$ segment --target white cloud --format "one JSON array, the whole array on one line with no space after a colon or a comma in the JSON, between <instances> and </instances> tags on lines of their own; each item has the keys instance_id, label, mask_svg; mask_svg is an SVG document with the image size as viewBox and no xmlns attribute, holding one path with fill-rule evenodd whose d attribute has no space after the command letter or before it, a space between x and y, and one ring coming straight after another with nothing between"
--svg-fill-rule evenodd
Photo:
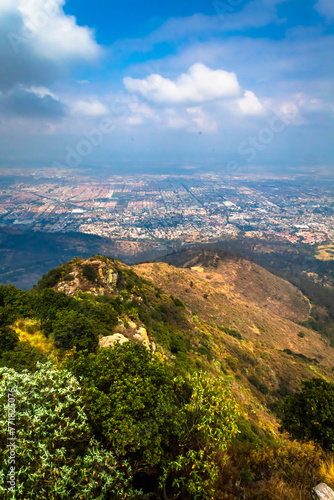
<instances>
[{"instance_id":1,"label":"white cloud","mask_svg":"<svg viewBox=\"0 0 334 500\"><path fill-rule=\"evenodd\" d=\"M218 128L217 122L209 115L203 111L201 107L194 107L192 108L187 108L187 111L191 117L192 121L195 125L197 129L202 132L210 133L217 132Z\"/></svg>"},{"instance_id":2,"label":"white cloud","mask_svg":"<svg viewBox=\"0 0 334 500\"><path fill-rule=\"evenodd\" d=\"M264 109L258 98L256 96L252 91L247 90L244 94L243 98L237 100L237 103L239 107L243 114L248 115L258 115L263 113Z\"/></svg>"},{"instance_id":3,"label":"white cloud","mask_svg":"<svg viewBox=\"0 0 334 500\"><path fill-rule=\"evenodd\" d=\"M41 98L48 96L52 97L55 100L59 100L59 99L51 90L47 88L42 86L37 86L39 87L32 86L32 87L25 89L28 91L35 94L36 95Z\"/></svg>"},{"instance_id":4,"label":"white cloud","mask_svg":"<svg viewBox=\"0 0 334 500\"><path fill-rule=\"evenodd\" d=\"M316 10L330 22L334 20L334 4L333 0L318 0L318 1L315 5Z\"/></svg>"},{"instance_id":5,"label":"white cloud","mask_svg":"<svg viewBox=\"0 0 334 500\"><path fill-rule=\"evenodd\" d=\"M133 99L129 104L129 109L131 113L140 115L140 116L153 119L156 118L156 114L153 109L152 109L145 103L141 102L136 99Z\"/></svg>"},{"instance_id":6,"label":"white cloud","mask_svg":"<svg viewBox=\"0 0 334 500\"><path fill-rule=\"evenodd\" d=\"M240 93L240 87L235 73L222 70L213 70L201 63L196 63L189 68L188 72L180 75L175 81L165 78L158 74L153 74L144 79L134 79L130 77L126 77L123 81L126 88L129 92L137 93L148 100L158 103L167 104L198 103L235 96Z\"/></svg>"},{"instance_id":7,"label":"white cloud","mask_svg":"<svg viewBox=\"0 0 334 500\"><path fill-rule=\"evenodd\" d=\"M109 113L109 108L98 100L87 101L79 100L73 104L72 109L73 113L86 116L96 117L105 115Z\"/></svg>"},{"instance_id":8,"label":"white cloud","mask_svg":"<svg viewBox=\"0 0 334 500\"><path fill-rule=\"evenodd\" d=\"M94 31L86 27L81 27L76 24L76 17L65 15L63 8L66 0L1 0L0 11L0 20L4 17L9 15L17 17L16 30L8 33L10 41L16 53L19 51L27 44L31 45L37 54L49 60L60 62L67 60L79 59L84 60L93 60L101 54L101 49L94 39Z\"/></svg>"}]
</instances>

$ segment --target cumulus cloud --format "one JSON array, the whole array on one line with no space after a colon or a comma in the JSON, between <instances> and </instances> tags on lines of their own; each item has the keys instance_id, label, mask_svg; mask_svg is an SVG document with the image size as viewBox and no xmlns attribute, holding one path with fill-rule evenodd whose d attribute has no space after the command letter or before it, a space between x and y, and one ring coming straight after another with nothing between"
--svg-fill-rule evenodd
<instances>
[{"instance_id":1,"label":"cumulus cloud","mask_svg":"<svg viewBox=\"0 0 334 500\"><path fill-rule=\"evenodd\" d=\"M316 10L318 11L320 15L324 16L327 20L329 22L333 21L334 19L334 5L333 0L318 0L318 1L315 5Z\"/></svg>"},{"instance_id":2,"label":"cumulus cloud","mask_svg":"<svg viewBox=\"0 0 334 500\"><path fill-rule=\"evenodd\" d=\"M39 117L42 121L57 120L67 115L69 108L49 88L58 78L64 76L73 63L93 61L101 54L101 49L95 40L93 31L86 27L78 26L74 17L66 15L63 10L65 0L0 0L0 58L1 62L0 81L0 110L7 118L12 116L35 119ZM103 105L95 102L77 104L83 114L96 116L104 112Z\"/></svg>"},{"instance_id":3,"label":"cumulus cloud","mask_svg":"<svg viewBox=\"0 0 334 500\"><path fill-rule=\"evenodd\" d=\"M66 65L72 62L85 61L95 59L100 53L100 48L94 38L94 33L88 28L78 26L74 17L65 15L63 10L64 0L0 0L0 58L1 62L0 89L10 89L17 84L30 85L47 85L62 74Z\"/></svg>"},{"instance_id":4,"label":"cumulus cloud","mask_svg":"<svg viewBox=\"0 0 334 500\"><path fill-rule=\"evenodd\" d=\"M213 100L235 96L240 93L240 87L236 76L233 72L229 72L222 70L213 70L201 63L196 63L190 67L187 73L183 73L174 81L157 74L150 75L145 79L136 79L129 77L124 78L123 82L126 88L129 92L136 93L148 100L156 103L167 104L201 103Z\"/></svg>"},{"instance_id":5,"label":"cumulus cloud","mask_svg":"<svg viewBox=\"0 0 334 500\"><path fill-rule=\"evenodd\" d=\"M258 98L256 96L252 91L247 90L244 94L244 97L236 101L242 113L246 115L258 115L263 113L264 109Z\"/></svg>"},{"instance_id":6,"label":"cumulus cloud","mask_svg":"<svg viewBox=\"0 0 334 500\"><path fill-rule=\"evenodd\" d=\"M98 56L100 49L94 39L94 33L90 28L77 26L75 17L65 15L63 8L66 0L5 0L0 9L0 17L11 15L17 16L21 22L21 28L17 31L8 31L7 37L11 44L15 52L19 51L21 46L27 43L31 43L37 53L48 59L59 61L59 58L66 59L93 59Z\"/></svg>"},{"instance_id":7,"label":"cumulus cloud","mask_svg":"<svg viewBox=\"0 0 334 500\"><path fill-rule=\"evenodd\" d=\"M145 79L136 79L128 77L123 80L128 93L126 98L129 103L127 108L130 115L125 122L130 125L142 125L155 121L160 128L183 129L189 132L197 132L216 133L222 126L226 126L226 120L232 118L240 118L240 115L250 117L254 116L265 115L266 111L264 106L253 92L248 90L242 94L236 75L221 69L214 70L201 63L196 63L189 68L187 72L177 76L174 80L157 74L150 75Z\"/></svg>"}]
</instances>

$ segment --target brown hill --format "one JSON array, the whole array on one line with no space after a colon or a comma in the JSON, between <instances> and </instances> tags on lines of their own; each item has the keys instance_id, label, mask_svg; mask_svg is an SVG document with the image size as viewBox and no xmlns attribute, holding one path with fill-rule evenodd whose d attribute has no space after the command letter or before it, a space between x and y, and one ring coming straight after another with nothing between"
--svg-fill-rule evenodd
<instances>
[{"instance_id":1,"label":"brown hill","mask_svg":"<svg viewBox=\"0 0 334 500\"><path fill-rule=\"evenodd\" d=\"M217 257L203 265L197 256L194 261L187 261L181 269L164 263L150 263L137 265L132 267L138 275L152 281L158 287L182 300L198 321L206 324L211 330L221 356L232 355L240 361L241 351L250 351L253 357L259 360L270 357L271 375L264 377L272 388L278 387L279 381L284 379L288 386L294 378L296 383L300 378L314 376L316 371L322 368L327 372L329 368L334 366L334 350L328 346L328 341L312 330L302 327L298 323L308 318L310 309L309 303L299 290L289 283L273 275L259 266L242 258L232 256L222 260Z\"/></svg>"}]
</instances>

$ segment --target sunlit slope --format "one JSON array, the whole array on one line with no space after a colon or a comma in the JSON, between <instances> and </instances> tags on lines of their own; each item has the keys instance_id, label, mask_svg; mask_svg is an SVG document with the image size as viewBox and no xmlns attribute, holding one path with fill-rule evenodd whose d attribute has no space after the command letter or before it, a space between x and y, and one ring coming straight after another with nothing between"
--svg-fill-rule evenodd
<instances>
[{"instance_id":1,"label":"sunlit slope","mask_svg":"<svg viewBox=\"0 0 334 500\"><path fill-rule=\"evenodd\" d=\"M310 306L308 301L299 290L289 283L273 275L259 266L246 260L232 257L223 261L216 259L212 262L201 263L199 258L186 264L190 267L177 268L164 263L141 264L133 267L136 273L152 282L157 286L183 300L186 306L203 321L214 327L230 328L239 332L242 338L264 348L280 351L288 349L294 353L316 360L324 367L334 366L334 350L329 347L327 341L317 333L298 324L309 317Z\"/></svg>"}]
</instances>

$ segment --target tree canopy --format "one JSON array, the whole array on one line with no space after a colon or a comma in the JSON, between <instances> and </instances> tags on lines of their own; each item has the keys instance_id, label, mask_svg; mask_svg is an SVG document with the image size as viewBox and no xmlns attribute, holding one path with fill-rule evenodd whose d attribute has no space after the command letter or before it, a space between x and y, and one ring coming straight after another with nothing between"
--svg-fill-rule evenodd
<instances>
[{"instance_id":1,"label":"tree canopy","mask_svg":"<svg viewBox=\"0 0 334 500\"><path fill-rule=\"evenodd\" d=\"M302 387L300 392L287 397L284 402L283 408L284 415L282 421L282 427L297 438L307 440L313 440L317 442L326 449L334 450L334 384L319 378L313 378L313 379L302 382Z\"/></svg>"}]
</instances>

